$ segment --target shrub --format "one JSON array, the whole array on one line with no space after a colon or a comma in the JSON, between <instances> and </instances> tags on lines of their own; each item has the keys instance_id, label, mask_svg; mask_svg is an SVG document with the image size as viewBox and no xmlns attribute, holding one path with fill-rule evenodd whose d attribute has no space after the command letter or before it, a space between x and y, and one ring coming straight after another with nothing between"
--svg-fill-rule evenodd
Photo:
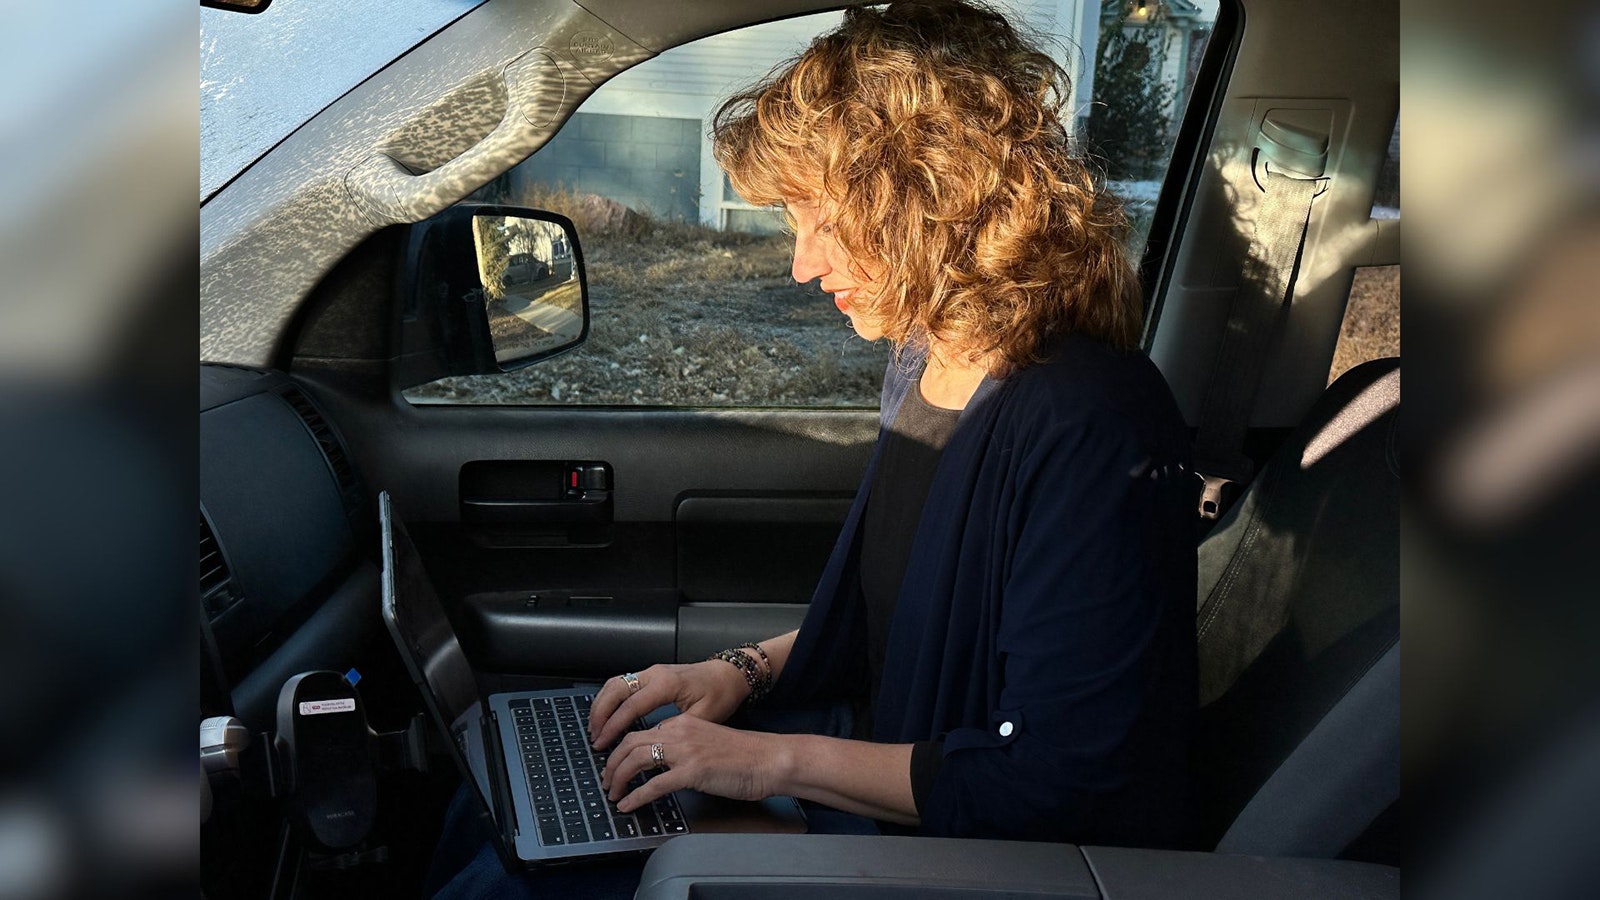
<instances>
[{"instance_id":1,"label":"shrub","mask_svg":"<svg viewBox=\"0 0 1600 900\"><path fill-rule=\"evenodd\" d=\"M1157 176L1163 170L1171 125L1169 111L1176 91L1160 77L1167 55L1167 31L1160 26L1160 5L1151 0L1155 10L1147 24L1133 25L1127 24L1128 0L1103 0L1100 34L1096 54L1093 107L1087 123L1088 150L1101 160L1111 180L1138 180Z\"/></svg>"}]
</instances>

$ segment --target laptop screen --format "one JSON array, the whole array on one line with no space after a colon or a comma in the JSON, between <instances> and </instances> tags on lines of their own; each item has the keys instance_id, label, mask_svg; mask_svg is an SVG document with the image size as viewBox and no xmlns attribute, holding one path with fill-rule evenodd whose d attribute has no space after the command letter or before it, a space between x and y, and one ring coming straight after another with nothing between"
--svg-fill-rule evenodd
<instances>
[{"instance_id":1,"label":"laptop screen","mask_svg":"<svg viewBox=\"0 0 1600 900\"><path fill-rule=\"evenodd\" d=\"M391 499L386 491L379 494L383 565L382 576L383 616L413 679L422 694L425 706L442 731L449 737L449 750L455 757L464 777L476 784L485 807L492 809L483 793L486 787L481 774L476 774L457 743L457 733L462 727L477 728L483 712L473 672L402 521L392 515Z\"/></svg>"}]
</instances>

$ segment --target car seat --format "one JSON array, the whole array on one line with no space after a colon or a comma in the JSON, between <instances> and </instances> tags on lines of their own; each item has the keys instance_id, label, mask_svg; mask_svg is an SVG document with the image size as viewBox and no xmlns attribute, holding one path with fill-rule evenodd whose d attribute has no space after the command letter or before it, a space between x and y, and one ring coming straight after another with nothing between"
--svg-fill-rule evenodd
<instances>
[{"instance_id":1,"label":"car seat","mask_svg":"<svg viewBox=\"0 0 1600 900\"><path fill-rule=\"evenodd\" d=\"M1364 363L1338 378L1200 546L1197 624L1200 696L1193 757L1197 846L1226 853L1321 858L1345 857L1398 865L1400 705L1399 694L1399 472L1395 450L1400 391L1399 360Z\"/></svg>"}]
</instances>

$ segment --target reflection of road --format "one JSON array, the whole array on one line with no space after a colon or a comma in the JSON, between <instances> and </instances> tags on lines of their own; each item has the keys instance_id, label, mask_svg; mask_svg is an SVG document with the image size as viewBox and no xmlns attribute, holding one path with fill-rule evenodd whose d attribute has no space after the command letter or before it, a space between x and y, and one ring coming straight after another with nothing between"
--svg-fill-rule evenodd
<instances>
[{"instance_id":1,"label":"reflection of road","mask_svg":"<svg viewBox=\"0 0 1600 900\"><path fill-rule=\"evenodd\" d=\"M556 336L564 341L576 338L582 331L581 303L578 284L574 281L553 284L554 279L544 279L515 294L506 296L501 304L505 311L540 330Z\"/></svg>"}]
</instances>

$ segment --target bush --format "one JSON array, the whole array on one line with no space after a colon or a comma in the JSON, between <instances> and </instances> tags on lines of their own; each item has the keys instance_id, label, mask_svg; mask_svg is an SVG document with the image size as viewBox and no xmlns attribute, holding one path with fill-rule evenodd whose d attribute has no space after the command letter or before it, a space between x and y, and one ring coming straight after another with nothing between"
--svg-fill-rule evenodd
<instances>
[{"instance_id":1,"label":"bush","mask_svg":"<svg viewBox=\"0 0 1600 900\"><path fill-rule=\"evenodd\" d=\"M1167 55L1167 32L1160 24L1159 3L1148 24L1130 25L1126 22L1127 0L1103 0L1101 30L1097 47L1092 110L1087 123L1088 150L1100 160L1111 180L1140 180L1159 176L1165 167L1171 122L1168 112L1175 95L1174 87L1160 77Z\"/></svg>"}]
</instances>

